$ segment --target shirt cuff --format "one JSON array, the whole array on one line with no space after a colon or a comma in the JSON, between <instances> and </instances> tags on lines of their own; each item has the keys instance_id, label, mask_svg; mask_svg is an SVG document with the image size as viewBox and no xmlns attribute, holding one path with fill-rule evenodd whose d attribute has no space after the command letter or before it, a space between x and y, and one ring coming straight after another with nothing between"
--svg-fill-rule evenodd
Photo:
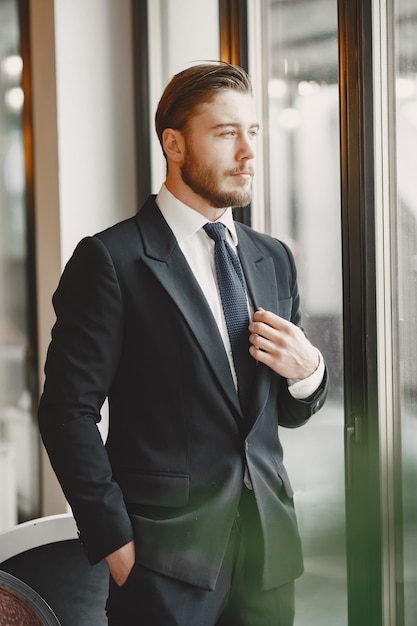
<instances>
[{"instance_id":1,"label":"shirt cuff","mask_svg":"<svg viewBox=\"0 0 417 626\"><path fill-rule=\"evenodd\" d=\"M318 351L319 357L319 363L315 371L310 376L303 380L287 379L289 392L296 399L300 400L305 399L314 394L321 384L324 376L325 368L324 361L320 351Z\"/></svg>"}]
</instances>

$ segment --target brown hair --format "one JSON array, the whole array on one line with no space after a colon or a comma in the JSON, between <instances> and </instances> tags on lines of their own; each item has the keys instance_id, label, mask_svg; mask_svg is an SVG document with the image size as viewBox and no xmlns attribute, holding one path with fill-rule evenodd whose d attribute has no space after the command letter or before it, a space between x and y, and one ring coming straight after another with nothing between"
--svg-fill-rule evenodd
<instances>
[{"instance_id":1,"label":"brown hair","mask_svg":"<svg viewBox=\"0 0 417 626\"><path fill-rule=\"evenodd\" d=\"M183 131L194 109L201 103L211 101L219 91L231 89L250 95L254 94L249 76L242 68L226 63L209 63L193 66L182 71L174 76L166 87L159 102L155 117L156 130L161 146L163 131L167 128Z\"/></svg>"}]
</instances>

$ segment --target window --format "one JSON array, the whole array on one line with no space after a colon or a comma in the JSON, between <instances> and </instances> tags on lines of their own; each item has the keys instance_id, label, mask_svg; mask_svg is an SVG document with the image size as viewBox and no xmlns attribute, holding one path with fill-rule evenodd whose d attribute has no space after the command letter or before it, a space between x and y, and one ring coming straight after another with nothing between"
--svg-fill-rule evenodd
<instances>
[{"instance_id":1,"label":"window","mask_svg":"<svg viewBox=\"0 0 417 626\"><path fill-rule=\"evenodd\" d=\"M295 491L295 502L304 548L306 572L297 584L296 626L341 626L347 624L347 592L345 550L344 458L343 433L344 429L342 299L339 151L337 2L333 0L287 2L283 0L268 0L264 2L249 2L248 13L249 35L249 69L255 81L263 127L261 154L262 169L258 166L258 176L252 216L253 225L288 243L296 256L305 329L312 340L321 350L328 364L331 382L330 396L324 408L302 429L280 432L286 454L285 460Z\"/></svg>"},{"instance_id":2,"label":"window","mask_svg":"<svg viewBox=\"0 0 417 626\"><path fill-rule=\"evenodd\" d=\"M37 401L36 378L33 373L36 361L34 346L33 327L37 323L31 296L32 278L29 271L30 239L28 220L28 192L26 185L25 152L23 129L23 111L24 93L22 84L23 66L18 8L18 2L14 0L0 0L0 344L0 530L10 527L17 522L37 516L39 503L39 470L38 465L39 443L37 428L32 415L33 403Z\"/></svg>"}]
</instances>

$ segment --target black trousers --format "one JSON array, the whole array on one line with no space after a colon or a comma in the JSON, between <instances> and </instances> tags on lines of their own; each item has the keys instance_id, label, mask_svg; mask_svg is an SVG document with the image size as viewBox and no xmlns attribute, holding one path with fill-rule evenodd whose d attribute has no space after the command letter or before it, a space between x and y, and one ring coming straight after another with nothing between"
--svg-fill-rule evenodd
<instances>
[{"instance_id":1,"label":"black trousers","mask_svg":"<svg viewBox=\"0 0 417 626\"><path fill-rule=\"evenodd\" d=\"M238 515L235 521L215 591L208 591L160 574L144 567L136 563L125 584L120 588L111 579L108 599L106 608L109 626L293 626L294 616L294 582L266 591L261 589L261 573L263 549L258 516L252 493L244 489Z\"/></svg>"}]
</instances>

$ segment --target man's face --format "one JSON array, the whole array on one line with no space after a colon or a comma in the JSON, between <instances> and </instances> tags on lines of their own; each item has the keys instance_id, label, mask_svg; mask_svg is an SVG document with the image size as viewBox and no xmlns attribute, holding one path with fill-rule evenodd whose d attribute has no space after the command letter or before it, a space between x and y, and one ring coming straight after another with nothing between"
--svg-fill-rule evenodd
<instances>
[{"instance_id":1,"label":"man's face","mask_svg":"<svg viewBox=\"0 0 417 626\"><path fill-rule=\"evenodd\" d=\"M219 92L213 101L199 105L196 111L190 119L184 133L185 153L181 171L182 181L211 207L218 208L245 206L250 202L252 193L253 163L255 155L254 146L259 127L257 121L252 97L233 90Z\"/></svg>"}]
</instances>

